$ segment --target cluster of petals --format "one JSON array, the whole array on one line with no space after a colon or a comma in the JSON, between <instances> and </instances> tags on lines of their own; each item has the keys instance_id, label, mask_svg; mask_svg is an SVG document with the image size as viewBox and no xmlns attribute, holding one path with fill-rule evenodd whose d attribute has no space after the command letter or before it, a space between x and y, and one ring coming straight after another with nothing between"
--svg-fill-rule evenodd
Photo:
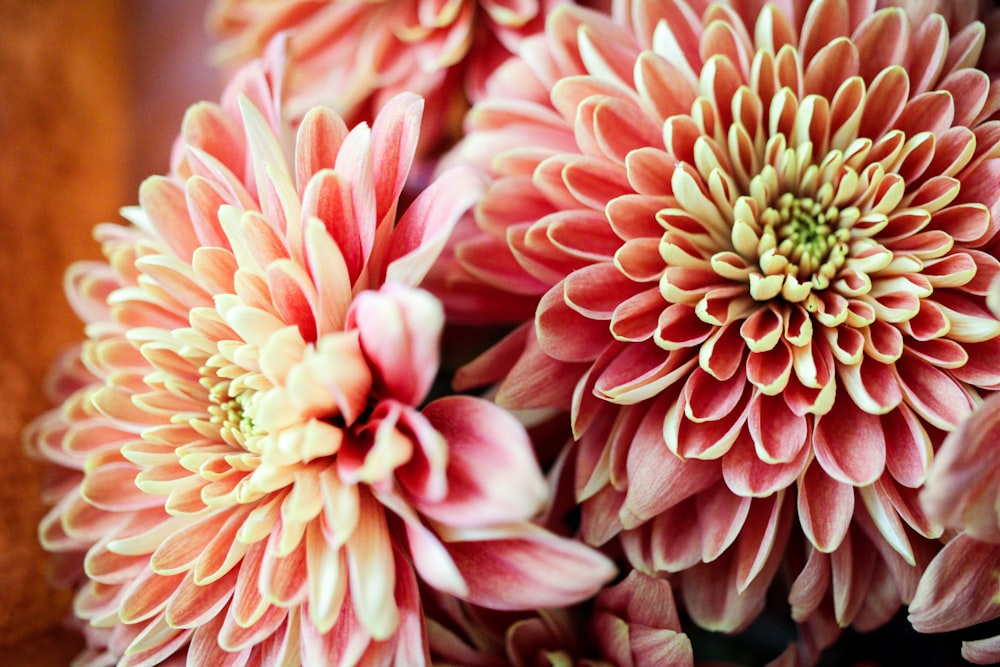
<instances>
[{"instance_id":1,"label":"cluster of petals","mask_svg":"<svg viewBox=\"0 0 1000 667\"><path fill-rule=\"evenodd\" d=\"M601 591L594 600L576 607L541 610L532 613L504 614L466 604L452 598L437 596L429 602L426 614L432 659L438 666L489 667L530 667L538 665L596 667L684 667L694 664L690 639L682 632L669 581L656 579L633 570L624 580Z\"/></svg>"},{"instance_id":2,"label":"cluster of petals","mask_svg":"<svg viewBox=\"0 0 1000 667\"><path fill-rule=\"evenodd\" d=\"M1000 477L1000 394L986 400L954 431L950 433L938 451L920 497L921 503L927 514L947 527L958 532L936 556L924 572L909 610L910 623L920 632L944 632L962 629L1000 617ZM988 638L964 642L962 652L964 659L979 664L995 664L1000 661L1000 635ZM1000 281L991 287L992 309L1000 313Z\"/></svg>"},{"instance_id":3,"label":"cluster of petals","mask_svg":"<svg viewBox=\"0 0 1000 667\"><path fill-rule=\"evenodd\" d=\"M443 175L397 219L397 204L416 149L423 100L410 93L391 99L373 123L349 128L332 109L312 108L295 129L281 122L280 75L258 61L239 71L220 103L198 103L187 112L171 175L150 177L141 187L138 206L122 211L132 225L101 224L95 233L107 260L72 266L66 277L68 297L87 327L87 341L61 367L53 387L64 403L34 423L27 435L32 452L55 465L49 499L56 503L39 528L44 547L61 555L57 567L62 579L77 584L74 613L89 623L90 647L80 664L154 665L170 659L201 665L425 664L429 657L417 581L482 606L515 609L568 605L592 595L613 575L613 564L588 546L546 531L531 521L549 493L523 425L486 399L448 396L424 404L438 369L444 313L437 299L418 286L456 222L482 192L482 178L461 168Z\"/></svg>"},{"instance_id":4,"label":"cluster of petals","mask_svg":"<svg viewBox=\"0 0 1000 667\"><path fill-rule=\"evenodd\" d=\"M211 30L225 39L216 49L216 57L223 62L242 62L262 54L278 35L288 34L290 57L288 113L294 117L315 104L329 105L349 121L369 119L393 96L405 90L423 95L431 106L425 116L421 147L430 150L455 140L468 99L480 96L488 75L515 51L521 38L541 30L546 14L562 0L520 0L512 3L495 0L462 0L438 3L432 0L215 0L209 10L208 22Z\"/></svg>"},{"instance_id":5,"label":"cluster of petals","mask_svg":"<svg viewBox=\"0 0 1000 667\"><path fill-rule=\"evenodd\" d=\"M685 0L620 0L607 15L570 5L550 13L545 33L523 40L518 56L500 67L468 118L467 136L445 162L471 164L489 174L492 183L476 209L476 230L464 230L455 251L452 285L479 284L480 290L452 296L449 307L470 320L495 311L490 291L534 305L534 317L459 374L459 387L498 383L497 401L510 408L563 408L573 419L574 495L582 507L582 534L592 545L618 539L634 568L653 573L678 572L681 597L696 623L728 632L742 628L763 608L765 591L781 566L789 576L791 612L825 645L840 627L876 628L913 597L920 571L940 548L943 525L921 509L917 498L939 443L1000 383L1000 321L986 306L987 287L1000 268L994 249L1000 210L1000 130L997 86L978 65L985 41L983 24L956 12L946 20L930 2L881 7L873 0L770 3Z\"/></svg>"}]
</instances>

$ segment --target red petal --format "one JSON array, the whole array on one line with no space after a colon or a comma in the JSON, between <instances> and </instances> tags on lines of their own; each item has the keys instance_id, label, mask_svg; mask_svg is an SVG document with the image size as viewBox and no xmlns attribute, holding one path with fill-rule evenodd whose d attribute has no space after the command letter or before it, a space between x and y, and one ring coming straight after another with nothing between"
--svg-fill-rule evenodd
<instances>
[{"instance_id":1,"label":"red petal","mask_svg":"<svg viewBox=\"0 0 1000 667\"><path fill-rule=\"evenodd\" d=\"M567 305L564 296L563 285L559 284L548 291L539 303L536 318L536 330L540 348L551 356L562 361L577 362L594 360L613 340L607 322L587 318Z\"/></svg>"},{"instance_id":2,"label":"red petal","mask_svg":"<svg viewBox=\"0 0 1000 667\"><path fill-rule=\"evenodd\" d=\"M814 449L818 462L831 477L846 484L861 486L869 484L881 475L885 467L886 455L885 437L878 417L860 410L853 401L842 398L836 401L829 412L817 418L813 441Z\"/></svg>"},{"instance_id":3,"label":"red petal","mask_svg":"<svg viewBox=\"0 0 1000 667\"><path fill-rule=\"evenodd\" d=\"M614 574L615 568L611 561L596 551L577 541L559 537L525 522L502 530L482 531L459 541L447 541L446 546L456 565L469 585L467 601L494 609L514 610L564 606L575 603L596 593Z\"/></svg>"},{"instance_id":4,"label":"red petal","mask_svg":"<svg viewBox=\"0 0 1000 667\"><path fill-rule=\"evenodd\" d=\"M808 425L805 418L794 414L788 407L783 398L757 394L750 402L750 410L748 420L748 430L753 440L757 455L768 464L788 463L798 458L806 442L808 431Z\"/></svg>"},{"instance_id":5,"label":"red petal","mask_svg":"<svg viewBox=\"0 0 1000 667\"><path fill-rule=\"evenodd\" d=\"M667 401L660 399L649 412L639 428L628 452L627 469L629 484L625 505L628 521L623 520L627 528L653 517L684 499L709 487L719 478L720 472L718 464L712 462L695 460L681 460L669 450L663 440L663 423Z\"/></svg>"},{"instance_id":6,"label":"red petal","mask_svg":"<svg viewBox=\"0 0 1000 667\"><path fill-rule=\"evenodd\" d=\"M798 512L803 530L808 538L819 550L829 553L839 547L848 531L854 511L854 490L850 485L840 483L825 473L822 467L814 463L807 468L806 472L799 481Z\"/></svg>"},{"instance_id":7,"label":"red petal","mask_svg":"<svg viewBox=\"0 0 1000 667\"><path fill-rule=\"evenodd\" d=\"M810 459L811 451L809 447L801 447L797 457L788 463L774 464L765 463L759 456L747 431L743 431L731 448L722 459L722 471L726 483L734 493L745 496L766 497L793 484L799 477Z\"/></svg>"},{"instance_id":8,"label":"red petal","mask_svg":"<svg viewBox=\"0 0 1000 667\"><path fill-rule=\"evenodd\" d=\"M947 544L934 559L924 573L909 609L909 622L920 632L944 632L972 626L1000 616L1000 605L996 600L996 574L1000 569L1000 546L982 542L961 534Z\"/></svg>"},{"instance_id":9,"label":"red petal","mask_svg":"<svg viewBox=\"0 0 1000 667\"><path fill-rule=\"evenodd\" d=\"M881 421L886 443L886 466L893 479L907 487L916 488L925 482L933 453L931 441L919 420L907 406L901 405L895 410L881 417Z\"/></svg>"},{"instance_id":10,"label":"red petal","mask_svg":"<svg viewBox=\"0 0 1000 667\"><path fill-rule=\"evenodd\" d=\"M535 458L530 440L523 426L508 412L485 400L462 396L450 396L433 401L421 412L445 439L448 451L447 478L447 496L439 502L419 503L418 509L434 520L453 526L477 526L528 519L537 513L547 496L547 488Z\"/></svg>"},{"instance_id":11,"label":"red petal","mask_svg":"<svg viewBox=\"0 0 1000 667\"><path fill-rule=\"evenodd\" d=\"M895 364L895 371L905 398L909 406L918 414L932 425L943 430L951 430L967 416L973 407L971 399L965 390L953 379L945 373L914 357L905 356Z\"/></svg>"}]
</instances>

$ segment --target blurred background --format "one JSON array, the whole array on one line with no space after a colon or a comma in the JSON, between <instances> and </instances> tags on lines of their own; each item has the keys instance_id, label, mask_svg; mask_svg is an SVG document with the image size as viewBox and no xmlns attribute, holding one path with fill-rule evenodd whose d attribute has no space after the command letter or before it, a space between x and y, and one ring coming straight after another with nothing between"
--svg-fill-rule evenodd
<instances>
[{"instance_id":1,"label":"blurred background","mask_svg":"<svg viewBox=\"0 0 1000 667\"><path fill-rule=\"evenodd\" d=\"M171 146L186 108L193 101L218 98L221 83L205 59L209 42L204 26L205 0L0 0L0 365L0 398L0 457L0 665L67 665L80 648L79 640L60 626L69 609L69 594L52 591L45 583L45 557L36 540L36 527L44 512L40 501L41 471L21 454L20 429L48 407L42 379L58 352L81 338L82 327L62 298L62 274L71 261L101 257L90 231L97 222L119 220L118 208L137 202L138 185L145 176L167 172Z\"/></svg>"}]
</instances>

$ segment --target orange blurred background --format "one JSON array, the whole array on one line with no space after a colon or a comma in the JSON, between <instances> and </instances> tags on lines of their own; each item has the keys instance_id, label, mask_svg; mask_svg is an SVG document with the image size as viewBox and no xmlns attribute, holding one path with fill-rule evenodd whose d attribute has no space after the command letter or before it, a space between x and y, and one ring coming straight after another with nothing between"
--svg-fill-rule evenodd
<instances>
[{"instance_id":1,"label":"orange blurred background","mask_svg":"<svg viewBox=\"0 0 1000 667\"><path fill-rule=\"evenodd\" d=\"M66 665L80 648L79 638L60 627L69 610L70 594L50 589L45 582L45 556L36 541L36 527L44 512L39 499L43 471L23 455L19 434L24 425L48 407L42 389L46 371L58 352L82 337L82 327L62 298L62 274L70 261L101 256L90 235L94 223L119 219L118 208L136 202L138 185L145 176L168 170L170 148L187 105L196 100L218 98L219 78L205 62L209 40L203 27L205 0L37 0L0 0L0 291L0 393L5 403L0 415L0 611L0 663L14 665Z\"/></svg>"}]
</instances>

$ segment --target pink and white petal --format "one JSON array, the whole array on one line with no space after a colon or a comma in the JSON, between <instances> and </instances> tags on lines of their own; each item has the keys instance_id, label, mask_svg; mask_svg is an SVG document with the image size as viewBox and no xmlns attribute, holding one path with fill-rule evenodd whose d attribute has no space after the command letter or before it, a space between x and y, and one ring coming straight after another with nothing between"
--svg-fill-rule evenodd
<instances>
[{"instance_id":1,"label":"pink and white petal","mask_svg":"<svg viewBox=\"0 0 1000 667\"><path fill-rule=\"evenodd\" d=\"M139 198L140 204L151 227L148 231L161 239L172 252L181 260L190 261L192 254L200 245L189 214L184 190L175 181L163 176L151 176L140 185Z\"/></svg>"},{"instance_id":2,"label":"pink and white petal","mask_svg":"<svg viewBox=\"0 0 1000 667\"><path fill-rule=\"evenodd\" d=\"M1000 478L997 467L992 461L1000 421L997 417L998 398L990 397L946 439L940 448L920 496L921 505L929 516L951 527L964 530L982 540L1000 544L1000 528L995 509L997 483Z\"/></svg>"},{"instance_id":3,"label":"pink and white petal","mask_svg":"<svg viewBox=\"0 0 1000 667\"><path fill-rule=\"evenodd\" d=\"M308 599L309 619L320 632L328 632L334 625L342 610L348 586L347 565L343 550L328 544L318 521L307 524L305 540L308 581Z\"/></svg>"},{"instance_id":4,"label":"pink and white petal","mask_svg":"<svg viewBox=\"0 0 1000 667\"><path fill-rule=\"evenodd\" d=\"M664 419L663 438L669 450L682 459L719 459L729 452L736 439L745 428L749 409L749 401L745 400L728 414L715 421L692 421L683 414L683 409L680 399L668 411Z\"/></svg>"},{"instance_id":5,"label":"pink and white petal","mask_svg":"<svg viewBox=\"0 0 1000 667\"><path fill-rule=\"evenodd\" d=\"M696 367L690 374L683 388L685 417L695 422L720 420L739 407L747 386L745 379L735 375L728 380L720 381L699 367Z\"/></svg>"},{"instance_id":6,"label":"pink and white petal","mask_svg":"<svg viewBox=\"0 0 1000 667\"><path fill-rule=\"evenodd\" d=\"M828 475L818 463L812 462L798 482L798 512L800 523L807 538L818 550L829 553L838 548L848 531L854 511L855 499L854 490L851 485L839 482Z\"/></svg>"},{"instance_id":7,"label":"pink and white petal","mask_svg":"<svg viewBox=\"0 0 1000 667\"><path fill-rule=\"evenodd\" d=\"M307 618L299 612L301 664L329 664L330 656L338 656L336 667L359 665L373 639L357 617L352 604L346 604L331 632L320 633Z\"/></svg>"},{"instance_id":8,"label":"pink and white petal","mask_svg":"<svg viewBox=\"0 0 1000 667\"><path fill-rule=\"evenodd\" d=\"M606 484L587 496L576 501L581 506L580 531L580 536L586 543L596 547L602 546L621 533L622 527L619 517L619 512L625 498L625 494Z\"/></svg>"},{"instance_id":9,"label":"pink and white petal","mask_svg":"<svg viewBox=\"0 0 1000 667\"><path fill-rule=\"evenodd\" d=\"M124 656L117 662L117 667L134 667L163 664L180 649L190 639L191 631L172 628L161 617L145 626L124 652Z\"/></svg>"},{"instance_id":10,"label":"pink and white petal","mask_svg":"<svg viewBox=\"0 0 1000 667\"><path fill-rule=\"evenodd\" d=\"M543 351L558 360L569 362L592 361L613 341L607 322L590 319L570 307L566 302L564 296L563 284L559 284L548 291L539 303L535 321L538 344Z\"/></svg>"},{"instance_id":11,"label":"pink and white petal","mask_svg":"<svg viewBox=\"0 0 1000 667\"><path fill-rule=\"evenodd\" d=\"M347 326L358 330L362 347L375 373L376 384L383 396L392 397L407 405L418 406L430 389L439 366L439 343L444 320L443 308L438 300L427 291L388 283L379 292L365 291L356 297L348 313Z\"/></svg>"},{"instance_id":12,"label":"pink and white petal","mask_svg":"<svg viewBox=\"0 0 1000 667\"><path fill-rule=\"evenodd\" d=\"M342 118L330 109L323 107L313 107L303 118L296 133L294 161L297 191L304 193L309 182L315 174L321 170L333 167L341 145L348 132L347 127Z\"/></svg>"},{"instance_id":13,"label":"pink and white petal","mask_svg":"<svg viewBox=\"0 0 1000 667\"><path fill-rule=\"evenodd\" d=\"M275 633L287 619L289 610L273 606L268 608L257 622L247 627L235 623L232 616L228 614L224 616L224 620L217 636L220 648L227 653L240 653L249 649L260 643Z\"/></svg>"},{"instance_id":14,"label":"pink and white petal","mask_svg":"<svg viewBox=\"0 0 1000 667\"><path fill-rule=\"evenodd\" d=\"M842 398L836 401L829 412L817 417L813 437L813 447L817 460L827 474L842 483L857 486L863 486L871 483L881 475L885 468L886 456L885 436L878 417L863 411L851 400Z\"/></svg>"},{"instance_id":15,"label":"pink and white petal","mask_svg":"<svg viewBox=\"0 0 1000 667\"><path fill-rule=\"evenodd\" d=\"M854 404L869 414L885 414L900 404L903 398L898 382L889 366L865 356L859 364L837 364L837 375L841 384L847 391Z\"/></svg>"},{"instance_id":16,"label":"pink and white petal","mask_svg":"<svg viewBox=\"0 0 1000 667\"><path fill-rule=\"evenodd\" d=\"M916 565L913 549L904 526L897 513L892 502L880 484L876 483L859 489L859 494L873 522L878 529L880 536L911 565Z\"/></svg>"},{"instance_id":17,"label":"pink and white petal","mask_svg":"<svg viewBox=\"0 0 1000 667\"><path fill-rule=\"evenodd\" d=\"M240 173L245 165L246 143L241 129L233 117L217 104L209 102L200 102L192 105L185 113L181 126L181 136L186 146L195 147L216 158L234 173Z\"/></svg>"},{"instance_id":18,"label":"pink and white petal","mask_svg":"<svg viewBox=\"0 0 1000 667\"><path fill-rule=\"evenodd\" d=\"M699 523L703 526L702 537L702 562L712 562L728 549L741 533L752 502L750 498L741 497L733 494L724 482L718 482L710 488L696 494L696 504Z\"/></svg>"},{"instance_id":19,"label":"pink and white petal","mask_svg":"<svg viewBox=\"0 0 1000 667\"><path fill-rule=\"evenodd\" d=\"M796 575L788 593L788 601L791 607L791 615L793 620L801 622L813 615L824 601L830 586L830 555L813 547L809 547L808 556L804 564Z\"/></svg>"},{"instance_id":20,"label":"pink and white petal","mask_svg":"<svg viewBox=\"0 0 1000 667\"><path fill-rule=\"evenodd\" d=\"M957 367L949 369L952 375L962 382L985 389L1000 389L1000 336L993 339L979 343L966 343L961 347L966 354L965 363Z\"/></svg>"},{"instance_id":21,"label":"pink and white petal","mask_svg":"<svg viewBox=\"0 0 1000 667\"><path fill-rule=\"evenodd\" d=\"M434 589L460 598L467 594L468 589L465 581L441 540L424 522L414 509L404 499L393 493L377 493L375 498L404 521L408 546L408 553L419 576Z\"/></svg>"},{"instance_id":22,"label":"pink and white petal","mask_svg":"<svg viewBox=\"0 0 1000 667\"><path fill-rule=\"evenodd\" d=\"M402 93L390 99L381 109L372 125L371 138L373 150L373 173L377 176L375 180L376 216L379 222L393 208L398 200L410 171L419 138L420 124L423 113L424 101L420 96L413 93Z\"/></svg>"},{"instance_id":23,"label":"pink and white petal","mask_svg":"<svg viewBox=\"0 0 1000 667\"><path fill-rule=\"evenodd\" d=\"M878 554L862 532L856 531L849 531L840 545L831 554L831 585L833 596L835 618L842 628L852 623L857 613L870 593L869 588L876 569Z\"/></svg>"},{"instance_id":24,"label":"pink and white petal","mask_svg":"<svg viewBox=\"0 0 1000 667\"><path fill-rule=\"evenodd\" d=\"M353 206L349 186L341 175L328 167L319 171L311 178L302 196L302 218L308 224L309 220L316 218L322 222L328 234L337 246L346 265L350 284L354 284L361 275L365 260L362 237L359 230L360 224Z\"/></svg>"},{"instance_id":25,"label":"pink and white petal","mask_svg":"<svg viewBox=\"0 0 1000 667\"><path fill-rule=\"evenodd\" d=\"M592 596L615 575L615 567L610 559L580 542L558 536L530 523L522 522L488 529L468 530L441 530L441 536L449 553L468 584L468 594L462 598L472 603L494 609L510 610L568 606Z\"/></svg>"},{"instance_id":26,"label":"pink and white petal","mask_svg":"<svg viewBox=\"0 0 1000 667\"><path fill-rule=\"evenodd\" d=\"M782 559L794 518L789 495L781 491L768 498L753 501L742 531L735 546L737 562L737 585L740 592L744 591L760 576L767 578L773 576L773 570Z\"/></svg>"},{"instance_id":27,"label":"pink and white petal","mask_svg":"<svg viewBox=\"0 0 1000 667\"><path fill-rule=\"evenodd\" d=\"M423 502L414 497L414 507L433 520L449 526L470 527L530 519L540 510L548 495L548 489L534 456L531 440L521 423L508 412L485 400L463 396L451 396L434 400L423 409L423 414L444 438L448 446L447 493L439 502Z\"/></svg>"},{"instance_id":28,"label":"pink and white petal","mask_svg":"<svg viewBox=\"0 0 1000 667\"><path fill-rule=\"evenodd\" d=\"M668 402L661 398L647 414L632 441L627 460L627 474L629 482L625 503L622 509L622 523L627 528L631 528L653 517L686 498L708 488L718 480L721 473L719 465L715 461L682 460L671 452L663 441L662 428Z\"/></svg>"},{"instance_id":29,"label":"pink and white petal","mask_svg":"<svg viewBox=\"0 0 1000 667\"><path fill-rule=\"evenodd\" d=\"M119 604L119 616L123 622L131 624L149 620L160 615L185 578L185 574L179 574L168 576L161 576L150 569L148 569L124 587Z\"/></svg>"},{"instance_id":30,"label":"pink and white petal","mask_svg":"<svg viewBox=\"0 0 1000 667\"><path fill-rule=\"evenodd\" d=\"M696 502L694 498L689 498L660 513L650 521L635 529L622 532L620 541L626 556L632 566L643 572L651 574L659 572L680 572L701 563L702 528L697 521Z\"/></svg>"},{"instance_id":31,"label":"pink and white petal","mask_svg":"<svg viewBox=\"0 0 1000 667\"><path fill-rule=\"evenodd\" d=\"M304 237L304 248L305 262L315 286L317 303L315 316L318 336L343 330L348 310L353 296L352 286L346 261L338 245L328 232L320 218L312 217L305 220Z\"/></svg>"},{"instance_id":32,"label":"pink and white petal","mask_svg":"<svg viewBox=\"0 0 1000 667\"><path fill-rule=\"evenodd\" d=\"M242 667L249 660L252 649L248 648L238 652L229 652L219 646L218 638L227 614L223 613L208 619L206 623L193 630L186 657L195 664L218 665L228 667Z\"/></svg>"},{"instance_id":33,"label":"pink and white petal","mask_svg":"<svg viewBox=\"0 0 1000 667\"><path fill-rule=\"evenodd\" d=\"M733 633L742 630L763 610L766 590L771 578L768 574L759 576L745 589L740 591L737 582L737 558L734 550L729 550L713 563L702 563L680 573L680 589L685 609L699 626L710 631ZM780 562L774 558L774 567Z\"/></svg>"},{"instance_id":34,"label":"pink and white petal","mask_svg":"<svg viewBox=\"0 0 1000 667\"><path fill-rule=\"evenodd\" d=\"M294 667L301 664L300 651L301 634L300 629L300 619L302 614L294 611L288 615L283 624L271 635L263 640L259 646L259 653L252 656L250 660L259 658L262 664L273 665L277 667ZM307 612L307 608L304 604L303 609Z\"/></svg>"},{"instance_id":35,"label":"pink and white petal","mask_svg":"<svg viewBox=\"0 0 1000 667\"><path fill-rule=\"evenodd\" d=\"M207 623L214 618L224 615L224 608L232 597L235 583L238 576L238 570L231 570L226 576L206 586L195 585L192 575L188 575L179 587L176 593L169 601L165 610L165 618L172 627L187 628L197 628Z\"/></svg>"},{"instance_id":36,"label":"pink and white petal","mask_svg":"<svg viewBox=\"0 0 1000 667\"><path fill-rule=\"evenodd\" d=\"M722 473L727 485L734 493L749 497L767 497L793 484L800 477L811 457L811 448L802 447L794 460L784 463L769 464L761 459L749 434L744 429L737 438L732 447L722 459Z\"/></svg>"},{"instance_id":37,"label":"pink and white petal","mask_svg":"<svg viewBox=\"0 0 1000 667\"><path fill-rule=\"evenodd\" d=\"M680 620L675 605L671 583L664 579L654 578L633 569L620 583L605 589L598 596L596 604L598 608L609 610L631 623L641 624L654 628L680 628Z\"/></svg>"},{"instance_id":38,"label":"pink and white petal","mask_svg":"<svg viewBox=\"0 0 1000 667\"><path fill-rule=\"evenodd\" d=\"M996 574L1000 569L1000 546L982 542L960 533L938 553L924 572L909 608L908 620L918 632L933 633L950 631L971 626L1000 616L1000 605L998 601L998 584Z\"/></svg>"},{"instance_id":39,"label":"pink and white petal","mask_svg":"<svg viewBox=\"0 0 1000 667\"><path fill-rule=\"evenodd\" d=\"M459 219L480 199L485 189L485 184L481 176L470 169L457 167L442 174L427 188L413 202L394 229L387 254L384 281L401 283L413 286L420 284L440 254Z\"/></svg>"},{"instance_id":40,"label":"pink and white petal","mask_svg":"<svg viewBox=\"0 0 1000 667\"><path fill-rule=\"evenodd\" d=\"M397 664L418 667L426 667L430 662L425 622L420 593L412 567L403 553L397 548L394 552L397 575L395 597L400 613L401 621L391 642L386 642L387 656L392 655Z\"/></svg>"},{"instance_id":41,"label":"pink and white petal","mask_svg":"<svg viewBox=\"0 0 1000 667\"><path fill-rule=\"evenodd\" d=\"M282 259L272 263L267 267L266 276L273 303L281 318L289 324L297 326L303 339L308 343L316 342L319 327L318 316L318 299L312 279L300 264L289 259Z\"/></svg>"},{"instance_id":42,"label":"pink and white petal","mask_svg":"<svg viewBox=\"0 0 1000 667\"><path fill-rule=\"evenodd\" d=\"M806 418L793 414L782 397L774 397L759 393L750 400L747 424L757 454L763 462L770 464L784 464L797 460L805 446L809 433L809 424Z\"/></svg>"},{"instance_id":43,"label":"pink and white petal","mask_svg":"<svg viewBox=\"0 0 1000 667\"><path fill-rule=\"evenodd\" d=\"M612 262L598 262L572 272L563 282L563 292L566 303L573 309L590 319L610 321L618 304L645 289L644 285L634 282L623 275Z\"/></svg>"},{"instance_id":44,"label":"pink and white petal","mask_svg":"<svg viewBox=\"0 0 1000 667\"><path fill-rule=\"evenodd\" d=\"M587 370L587 365L582 363L571 363L554 359L541 350L532 327L525 350L500 383L495 398L496 403L508 409L552 408L569 410L573 402L574 391ZM462 379L463 374L461 369L456 376L456 382ZM461 389L463 384L456 384L456 389ZM492 353L487 352L483 359Z\"/></svg>"},{"instance_id":45,"label":"pink and white petal","mask_svg":"<svg viewBox=\"0 0 1000 667\"><path fill-rule=\"evenodd\" d=\"M947 431L953 430L971 411L974 406L966 390L948 374L914 357L904 356L893 367L907 405L932 426Z\"/></svg>"},{"instance_id":46,"label":"pink and white petal","mask_svg":"<svg viewBox=\"0 0 1000 667\"><path fill-rule=\"evenodd\" d=\"M274 206L272 196L267 190L268 184L272 179L268 172L274 173L281 181L291 183L291 173L286 163L283 151L275 135L274 130L262 114L260 109L248 98L241 94L238 103L247 139L247 144L257 195L257 200L261 207L261 212L270 219L277 219L282 216L282 212Z\"/></svg>"},{"instance_id":47,"label":"pink and white petal","mask_svg":"<svg viewBox=\"0 0 1000 667\"><path fill-rule=\"evenodd\" d=\"M886 450L886 467L891 476L902 485L913 488L918 488L925 482L934 455L932 442L920 420L907 406L901 405L895 410L881 417L882 428L885 434Z\"/></svg>"},{"instance_id":48,"label":"pink and white petal","mask_svg":"<svg viewBox=\"0 0 1000 667\"><path fill-rule=\"evenodd\" d=\"M606 354L609 358L594 382L594 394L605 400L621 405L636 404L660 394L663 390L676 384L696 366L698 359L689 349L676 349L666 353L651 341L622 346L615 355L615 348L609 348ZM600 358L594 366L594 370L599 370Z\"/></svg>"},{"instance_id":49,"label":"pink and white petal","mask_svg":"<svg viewBox=\"0 0 1000 667\"><path fill-rule=\"evenodd\" d=\"M966 660L973 663L986 665L1000 663L1000 636L995 636L985 639L964 641L962 645L962 657Z\"/></svg>"},{"instance_id":50,"label":"pink and white petal","mask_svg":"<svg viewBox=\"0 0 1000 667\"><path fill-rule=\"evenodd\" d=\"M350 601L361 625L377 640L387 639L396 631L400 620L399 612L394 596L396 573L392 546L384 511L377 501L368 494L362 493L361 498L360 518L354 532L345 544L349 577Z\"/></svg>"}]
</instances>

